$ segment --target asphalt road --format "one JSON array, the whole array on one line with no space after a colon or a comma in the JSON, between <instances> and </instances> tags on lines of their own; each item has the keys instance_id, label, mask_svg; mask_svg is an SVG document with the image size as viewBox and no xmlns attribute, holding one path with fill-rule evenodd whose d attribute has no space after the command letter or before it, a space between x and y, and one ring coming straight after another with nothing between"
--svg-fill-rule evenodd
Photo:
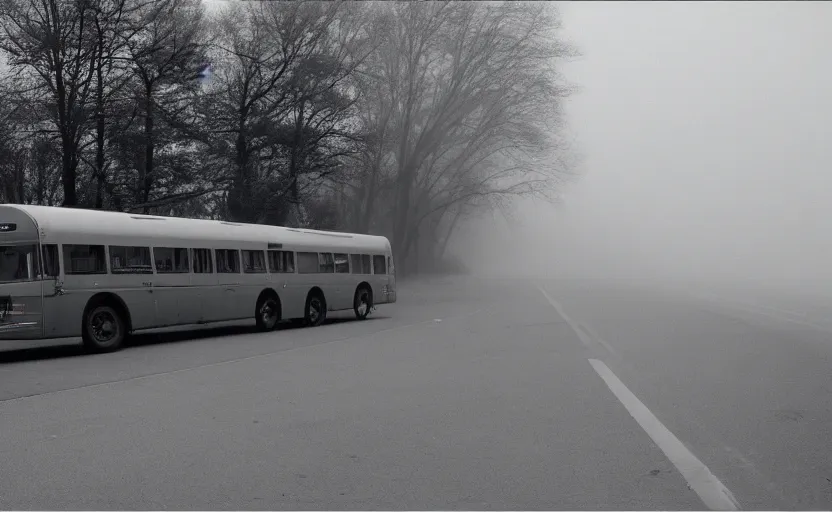
<instances>
[{"instance_id":1,"label":"asphalt road","mask_svg":"<svg viewBox=\"0 0 832 512\"><path fill-rule=\"evenodd\" d=\"M396 306L381 307L369 321L357 322L344 315L317 329L289 329L263 335L238 327L138 338L132 347L115 354L86 356L74 345L27 348L22 343L7 343L0 355L0 509L684 509L832 509L832 329L826 329L823 299L719 290L671 291L624 283L447 278L403 285Z\"/></svg>"}]
</instances>

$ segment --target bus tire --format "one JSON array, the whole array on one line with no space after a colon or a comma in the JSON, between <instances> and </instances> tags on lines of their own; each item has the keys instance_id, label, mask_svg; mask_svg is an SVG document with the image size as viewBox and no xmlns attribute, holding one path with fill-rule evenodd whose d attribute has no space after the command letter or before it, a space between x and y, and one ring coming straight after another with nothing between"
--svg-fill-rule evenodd
<instances>
[{"instance_id":1,"label":"bus tire","mask_svg":"<svg viewBox=\"0 0 832 512\"><path fill-rule=\"evenodd\" d=\"M355 315L358 320L363 320L367 318L371 311L373 306L372 290L366 283L362 283L357 287L354 298L354 311Z\"/></svg>"},{"instance_id":2,"label":"bus tire","mask_svg":"<svg viewBox=\"0 0 832 512\"><path fill-rule=\"evenodd\" d=\"M257 329L262 332L266 332L273 331L277 326L280 320L281 314L281 309L279 300L276 294L270 291L266 291L259 297L256 307L255 316Z\"/></svg>"},{"instance_id":3,"label":"bus tire","mask_svg":"<svg viewBox=\"0 0 832 512\"><path fill-rule=\"evenodd\" d=\"M304 320L307 325L314 327L322 325L326 319L327 307L324 295L320 290L313 290L308 293L305 308L305 315Z\"/></svg>"},{"instance_id":4,"label":"bus tire","mask_svg":"<svg viewBox=\"0 0 832 512\"><path fill-rule=\"evenodd\" d=\"M108 302L96 302L90 304L85 311L83 319L82 337L84 345L88 350L99 353L116 351L121 349L127 334L127 325L122 310Z\"/></svg>"}]
</instances>

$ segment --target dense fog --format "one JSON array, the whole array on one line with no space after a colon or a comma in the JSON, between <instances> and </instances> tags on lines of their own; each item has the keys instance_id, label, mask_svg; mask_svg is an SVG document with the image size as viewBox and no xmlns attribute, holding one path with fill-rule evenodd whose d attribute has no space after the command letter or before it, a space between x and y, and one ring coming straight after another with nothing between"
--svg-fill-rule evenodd
<instances>
[{"instance_id":1,"label":"dense fog","mask_svg":"<svg viewBox=\"0 0 832 512\"><path fill-rule=\"evenodd\" d=\"M828 200L829 166L832 156L828 125L832 112L832 80L827 49L832 47L832 4L821 2L795 3L598 3L586 2L561 4L565 35L583 54L563 67L567 79L581 88L565 103L569 128L582 159L581 178L564 190L563 203L557 208L538 202L518 205L511 230L501 217L483 217L456 246L476 270L552 276L809 282L832 277L829 263L832 252L832 206Z\"/></svg>"},{"instance_id":2,"label":"dense fog","mask_svg":"<svg viewBox=\"0 0 832 512\"><path fill-rule=\"evenodd\" d=\"M473 272L558 277L690 279L808 282L831 278L827 166L832 150L826 127L832 113L832 80L826 51L832 44L832 5L824 2L641 2L515 3L275 3L181 0L147 4L114 0L101 5L130 15L99 33L87 33L104 11L86 10L81 18L71 3L4 2L0 76L1 153L8 156L0 167L0 201L84 207L373 233L390 237L401 274L455 271L459 262ZM76 48L71 29L58 44L50 31L30 30L50 4L64 22L77 25L78 43L110 52L78 51L62 54L64 65L89 71L67 83L39 57L44 47ZM561 197L557 206L528 198L543 191ZM304 51L284 58L279 48L291 42ZM174 69L164 66L166 51L179 51ZM168 28L144 33L149 19ZM84 108L63 101L74 90ZM508 44L529 33L519 46ZM261 80L255 93L248 81Z\"/></svg>"}]
</instances>

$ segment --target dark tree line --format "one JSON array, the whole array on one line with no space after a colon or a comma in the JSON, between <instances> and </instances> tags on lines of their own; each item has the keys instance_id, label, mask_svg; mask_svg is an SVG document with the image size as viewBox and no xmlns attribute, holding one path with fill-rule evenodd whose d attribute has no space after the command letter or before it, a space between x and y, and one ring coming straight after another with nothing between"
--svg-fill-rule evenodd
<instances>
[{"instance_id":1,"label":"dark tree line","mask_svg":"<svg viewBox=\"0 0 832 512\"><path fill-rule=\"evenodd\" d=\"M484 209L504 208L516 196L550 197L569 174L561 142L562 98L568 93L556 66L571 50L558 38L558 13L547 3L460 3L236 2L209 13L201 0L0 0L0 49L4 62L0 87L0 199L5 201L213 218L384 234L391 239L401 272L441 259L458 225Z\"/></svg>"}]
</instances>

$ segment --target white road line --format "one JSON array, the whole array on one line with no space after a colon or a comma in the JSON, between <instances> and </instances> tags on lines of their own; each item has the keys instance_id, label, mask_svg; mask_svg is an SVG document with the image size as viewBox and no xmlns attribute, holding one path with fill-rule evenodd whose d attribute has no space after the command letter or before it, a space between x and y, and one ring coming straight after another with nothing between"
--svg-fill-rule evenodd
<instances>
[{"instance_id":1,"label":"white road line","mask_svg":"<svg viewBox=\"0 0 832 512\"><path fill-rule=\"evenodd\" d=\"M648 435L680 472L690 487L710 510L740 510L740 505L728 488L692 453L652 413L618 378L601 360L589 359L590 363L609 388Z\"/></svg>"},{"instance_id":2,"label":"white road line","mask_svg":"<svg viewBox=\"0 0 832 512\"><path fill-rule=\"evenodd\" d=\"M616 354L616 353L612 346L609 344L593 330L591 326L587 324L582 324L583 329L591 336L608 350L611 354Z\"/></svg>"},{"instance_id":3,"label":"white road line","mask_svg":"<svg viewBox=\"0 0 832 512\"><path fill-rule=\"evenodd\" d=\"M566 313L562 306L549 295L543 288L538 285L537 287L556 311L567 323L577 335L582 343L589 349L595 348L593 342L596 341L612 354L615 354L614 349L605 341L593 333L588 326L584 326L570 318Z\"/></svg>"}]
</instances>

